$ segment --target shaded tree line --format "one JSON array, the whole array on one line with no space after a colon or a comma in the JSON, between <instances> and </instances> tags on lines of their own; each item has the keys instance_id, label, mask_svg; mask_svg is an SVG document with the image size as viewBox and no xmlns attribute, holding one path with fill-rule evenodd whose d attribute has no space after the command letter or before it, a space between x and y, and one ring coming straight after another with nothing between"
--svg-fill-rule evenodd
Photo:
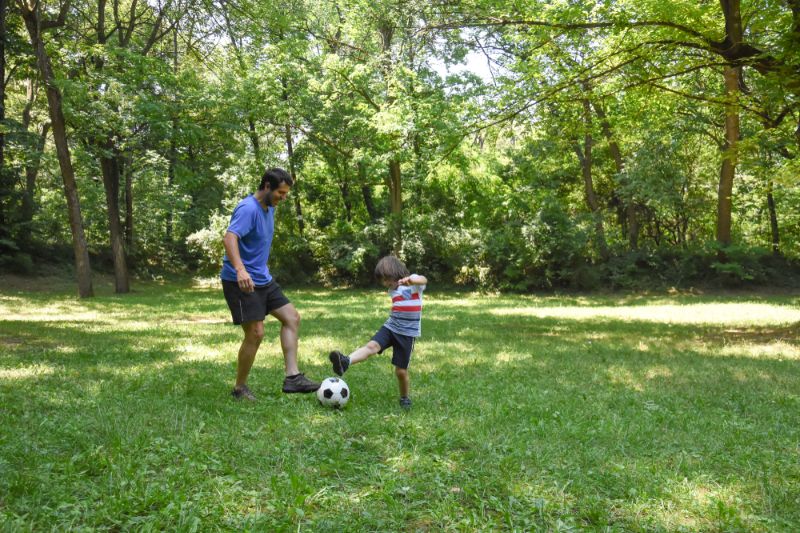
<instances>
[{"instance_id":1,"label":"shaded tree line","mask_svg":"<svg viewBox=\"0 0 800 533\"><path fill-rule=\"evenodd\" d=\"M71 257L80 296L92 296L92 266L102 262L113 274L117 293L130 291L130 271L186 270L214 272L222 254L219 242L232 206L251 189L265 166L283 165L297 178L291 205L282 206L274 266L287 280L366 283L376 257L391 251L446 282L523 290L557 286L585 287L708 281L766 281L776 272L792 272L799 253L798 154L800 150L800 66L800 2L634 2L513 5L491 0L448 3L378 1L272 3L253 0L60 0L1 0L0 128L0 268L34 274L42 264ZM487 64L488 75L478 76L463 64Z\"/></svg>"}]
</instances>

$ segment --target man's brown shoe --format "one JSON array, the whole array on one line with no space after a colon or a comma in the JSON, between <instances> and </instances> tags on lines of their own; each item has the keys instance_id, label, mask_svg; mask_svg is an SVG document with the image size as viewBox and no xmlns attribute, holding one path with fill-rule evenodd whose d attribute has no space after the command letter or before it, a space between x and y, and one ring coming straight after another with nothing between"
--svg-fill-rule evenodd
<instances>
[{"instance_id":1,"label":"man's brown shoe","mask_svg":"<svg viewBox=\"0 0 800 533\"><path fill-rule=\"evenodd\" d=\"M314 382L305 377L304 373L300 373L293 376L288 376L284 378L282 391L285 393L306 393L315 392L320 387L320 383Z\"/></svg>"}]
</instances>

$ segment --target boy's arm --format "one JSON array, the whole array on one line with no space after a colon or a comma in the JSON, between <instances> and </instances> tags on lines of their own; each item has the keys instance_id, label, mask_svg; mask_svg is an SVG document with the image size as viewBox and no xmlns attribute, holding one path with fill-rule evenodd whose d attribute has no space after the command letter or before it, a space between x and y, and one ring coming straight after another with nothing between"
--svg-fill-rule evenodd
<instances>
[{"instance_id":1,"label":"boy's arm","mask_svg":"<svg viewBox=\"0 0 800 533\"><path fill-rule=\"evenodd\" d=\"M426 285L428 281L426 277L421 275L415 274L411 275L403 278L397 281L399 285Z\"/></svg>"}]
</instances>

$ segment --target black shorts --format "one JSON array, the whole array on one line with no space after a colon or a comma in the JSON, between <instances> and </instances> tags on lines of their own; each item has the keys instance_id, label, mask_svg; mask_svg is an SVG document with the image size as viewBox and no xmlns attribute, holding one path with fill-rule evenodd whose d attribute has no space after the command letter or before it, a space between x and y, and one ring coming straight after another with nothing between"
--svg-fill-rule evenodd
<instances>
[{"instance_id":1,"label":"black shorts","mask_svg":"<svg viewBox=\"0 0 800 533\"><path fill-rule=\"evenodd\" d=\"M392 364L398 368L407 369L409 365L412 353L415 345L416 337L412 337L395 333L384 326L382 326L376 334L371 339L379 344L381 348L378 354L382 353L385 349L391 346L393 349Z\"/></svg>"},{"instance_id":2,"label":"black shorts","mask_svg":"<svg viewBox=\"0 0 800 533\"><path fill-rule=\"evenodd\" d=\"M225 298L231 312L233 323L239 325L246 322L257 321L263 321L270 312L290 303L289 299L285 296L277 282L273 281L264 286L256 286L254 292L246 293L241 290L237 282L223 280L222 285Z\"/></svg>"}]
</instances>

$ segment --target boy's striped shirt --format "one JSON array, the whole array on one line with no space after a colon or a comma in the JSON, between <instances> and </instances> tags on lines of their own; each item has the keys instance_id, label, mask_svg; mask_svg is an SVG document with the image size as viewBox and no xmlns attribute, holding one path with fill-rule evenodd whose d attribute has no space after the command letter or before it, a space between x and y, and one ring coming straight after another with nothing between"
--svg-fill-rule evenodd
<instances>
[{"instance_id":1,"label":"boy's striped shirt","mask_svg":"<svg viewBox=\"0 0 800 533\"><path fill-rule=\"evenodd\" d=\"M413 285L409 286L399 286L395 289L388 292L392 300L392 307L389 319L385 322L384 326L397 334L414 337L419 337L421 334L421 313L423 305L423 300L422 296L426 285Z\"/></svg>"}]
</instances>

